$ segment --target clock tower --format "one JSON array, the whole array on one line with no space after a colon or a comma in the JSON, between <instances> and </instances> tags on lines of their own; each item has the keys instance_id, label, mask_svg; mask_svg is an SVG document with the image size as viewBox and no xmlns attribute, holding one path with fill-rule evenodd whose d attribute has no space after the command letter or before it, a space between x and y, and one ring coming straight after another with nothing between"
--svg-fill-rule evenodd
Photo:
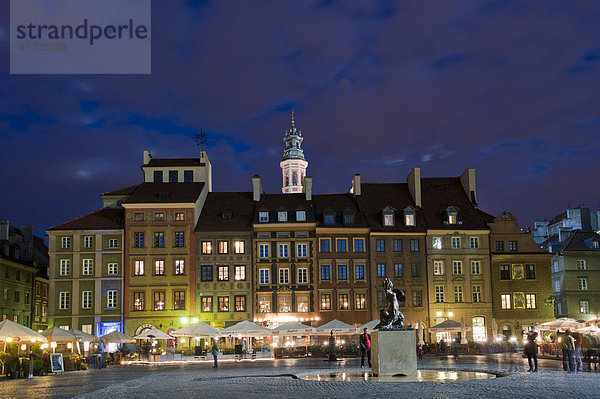
<instances>
[{"instance_id":1,"label":"clock tower","mask_svg":"<svg viewBox=\"0 0 600 399\"><path fill-rule=\"evenodd\" d=\"M303 183L308 163L304 158L304 154L301 146L303 139L301 131L295 127L294 112L292 109L291 118L291 126L286 132L283 139L285 146L283 158L280 164L282 171L282 193L302 193L303 189Z\"/></svg>"}]
</instances>

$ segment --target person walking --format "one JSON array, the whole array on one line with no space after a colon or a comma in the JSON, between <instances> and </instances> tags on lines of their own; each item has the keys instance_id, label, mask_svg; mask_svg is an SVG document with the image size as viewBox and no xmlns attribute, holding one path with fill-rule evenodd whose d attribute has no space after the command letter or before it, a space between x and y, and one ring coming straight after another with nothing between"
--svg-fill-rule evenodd
<instances>
[{"instance_id":1,"label":"person walking","mask_svg":"<svg viewBox=\"0 0 600 399\"><path fill-rule=\"evenodd\" d=\"M363 333L360 337L361 360L361 368L364 368L365 356L367 357L368 363L368 367L370 368L372 367L371 358L371 338L367 328L364 328Z\"/></svg>"},{"instance_id":2,"label":"person walking","mask_svg":"<svg viewBox=\"0 0 600 399\"><path fill-rule=\"evenodd\" d=\"M211 350L211 352L214 358L214 364L213 368L218 368L218 361L219 349L218 345L217 340L216 338L213 338L213 342Z\"/></svg>"},{"instance_id":3,"label":"person walking","mask_svg":"<svg viewBox=\"0 0 600 399\"><path fill-rule=\"evenodd\" d=\"M575 358L576 372L582 372L583 370L582 364L581 347L582 339L583 337L581 333L574 333L571 335L573 335L575 346L574 356Z\"/></svg>"},{"instance_id":4,"label":"person walking","mask_svg":"<svg viewBox=\"0 0 600 399\"><path fill-rule=\"evenodd\" d=\"M418 359L421 360L423 359L424 351L423 347L421 344L418 348L417 353Z\"/></svg>"},{"instance_id":5,"label":"person walking","mask_svg":"<svg viewBox=\"0 0 600 399\"><path fill-rule=\"evenodd\" d=\"M537 342L536 342L538 334L535 330L535 326L531 324L530 330L527 334L527 343L524 349L525 355L527 356L528 360L529 367L528 372L538 372L538 351Z\"/></svg>"},{"instance_id":6,"label":"person walking","mask_svg":"<svg viewBox=\"0 0 600 399\"><path fill-rule=\"evenodd\" d=\"M575 340L571 334L571 330L567 329L563 338L562 342L563 362L563 366L564 370L570 372L574 372L575 370L574 354L575 348Z\"/></svg>"}]
</instances>

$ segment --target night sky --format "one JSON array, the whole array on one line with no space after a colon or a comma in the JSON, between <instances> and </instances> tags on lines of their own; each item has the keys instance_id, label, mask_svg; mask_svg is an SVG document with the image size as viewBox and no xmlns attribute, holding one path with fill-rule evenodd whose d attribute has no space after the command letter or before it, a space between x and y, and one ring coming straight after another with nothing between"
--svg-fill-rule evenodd
<instances>
[{"instance_id":1,"label":"night sky","mask_svg":"<svg viewBox=\"0 0 600 399\"><path fill-rule=\"evenodd\" d=\"M458 176L468 167L476 168L480 208L495 215L507 209L520 219L521 227L562 212L568 206L586 205L595 210L600 200L600 1L560 1L304 1L224 1L166 0L152 2L152 75L9 75L9 1L0 3L0 218L9 218L12 225L33 224L38 235L51 226L101 207L99 193L134 184L141 181L142 150L149 149L154 157L190 157L199 155L192 136L202 128L208 135L215 191L250 191L252 174L261 175L266 192L276 193L281 191L282 137L289 124L290 109L295 109L297 127L303 131L305 152L316 193L347 192L353 173L361 173L364 182L404 182L412 167L420 166L423 177Z\"/></svg>"}]
</instances>

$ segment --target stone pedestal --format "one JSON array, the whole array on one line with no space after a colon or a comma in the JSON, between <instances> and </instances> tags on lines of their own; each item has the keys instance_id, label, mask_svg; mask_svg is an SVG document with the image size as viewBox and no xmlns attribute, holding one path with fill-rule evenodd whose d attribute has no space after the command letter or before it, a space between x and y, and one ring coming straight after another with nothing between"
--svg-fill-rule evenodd
<instances>
[{"instance_id":1,"label":"stone pedestal","mask_svg":"<svg viewBox=\"0 0 600 399\"><path fill-rule=\"evenodd\" d=\"M373 331L372 338L372 372L374 376L391 376L399 374L410 376L416 375L417 371L416 340L416 334L415 330L400 330L382 331Z\"/></svg>"}]
</instances>

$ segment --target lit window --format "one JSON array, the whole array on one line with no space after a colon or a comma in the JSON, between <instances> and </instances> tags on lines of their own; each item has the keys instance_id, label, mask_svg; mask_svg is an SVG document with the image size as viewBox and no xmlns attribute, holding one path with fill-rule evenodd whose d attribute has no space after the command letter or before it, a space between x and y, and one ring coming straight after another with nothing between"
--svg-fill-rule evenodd
<instances>
[{"instance_id":1,"label":"lit window","mask_svg":"<svg viewBox=\"0 0 600 399\"><path fill-rule=\"evenodd\" d=\"M331 310L331 294L321 294L321 310Z\"/></svg>"},{"instance_id":2,"label":"lit window","mask_svg":"<svg viewBox=\"0 0 600 399\"><path fill-rule=\"evenodd\" d=\"M165 216L164 212L157 212L155 213L154 214L154 221L163 221L165 220Z\"/></svg>"},{"instance_id":3,"label":"lit window","mask_svg":"<svg viewBox=\"0 0 600 399\"><path fill-rule=\"evenodd\" d=\"M221 281L228 281L229 279L229 267L227 266L218 266L218 280Z\"/></svg>"},{"instance_id":4,"label":"lit window","mask_svg":"<svg viewBox=\"0 0 600 399\"><path fill-rule=\"evenodd\" d=\"M432 240L432 245L433 249L442 249L442 238L440 237L433 237Z\"/></svg>"},{"instance_id":5,"label":"lit window","mask_svg":"<svg viewBox=\"0 0 600 399\"><path fill-rule=\"evenodd\" d=\"M529 309L536 309L537 307L536 295L534 294L527 294L525 295L526 299L526 308Z\"/></svg>"},{"instance_id":6,"label":"lit window","mask_svg":"<svg viewBox=\"0 0 600 399\"><path fill-rule=\"evenodd\" d=\"M181 260L175 260L175 267L174 274L177 275L184 275L185 273L185 261L180 259Z\"/></svg>"},{"instance_id":7,"label":"lit window","mask_svg":"<svg viewBox=\"0 0 600 399\"><path fill-rule=\"evenodd\" d=\"M487 334L485 321L485 317L473 317L472 322L473 340L477 342L485 342L487 339Z\"/></svg>"},{"instance_id":8,"label":"lit window","mask_svg":"<svg viewBox=\"0 0 600 399\"><path fill-rule=\"evenodd\" d=\"M455 212L448 212L448 224L457 224L458 220L457 217L457 213Z\"/></svg>"},{"instance_id":9,"label":"lit window","mask_svg":"<svg viewBox=\"0 0 600 399\"><path fill-rule=\"evenodd\" d=\"M242 295L236 295L235 297L234 295L235 307L235 311L238 312L242 312L246 311L246 296Z\"/></svg>"},{"instance_id":10,"label":"lit window","mask_svg":"<svg viewBox=\"0 0 600 399\"><path fill-rule=\"evenodd\" d=\"M580 313L583 314L589 314L589 302L587 301L580 301Z\"/></svg>"},{"instance_id":11,"label":"lit window","mask_svg":"<svg viewBox=\"0 0 600 399\"><path fill-rule=\"evenodd\" d=\"M142 260L135 260L134 263L134 275L144 275L144 261Z\"/></svg>"},{"instance_id":12,"label":"lit window","mask_svg":"<svg viewBox=\"0 0 600 399\"><path fill-rule=\"evenodd\" d=\"M288 313L292 311L291 302L291 296L286 294L287 295L282 295L278 297L279 303L279 312L286 313Z\"/></svg>"},{"instance_id":13,"label":"lit window","mask_svg":"<svg viewBox=\"0 0 600 399\"><path fill-rule=\"evenodd\" d=\"M412 210L405 210L405 225L408 226L416 226L416 213Z\"/></svg>"},{"instance_id":14,"label":"lit window","mask_svg":"<svg viewBox=\"0 0 600 399\"><path fill-rule=\"evenodd\" d=\"M243 265L238 265L236 266L235 267L235 271L234 280L238 281L242 281L246 280L246 267Z\"/></svg>"},{"instance_id":15,"label":"lit window","mask_svg":"<svg viewBox=\"0 0 600 399\"><path fill-rule=\"evenodd\" d=\"M420 290L413 290L412 293L412 306L415 307L421 307L422 305L422 291Z\"/></svg>"},{"instance_id":16,"label":"lit window","mask_svg":"<svg viewBox=\"0 0 600 399\"><path fill-rule=\"evenodd\" d=\"M434 275L443 275L444 273L444 266L443 261L434 261Z\"/></svg>"},{"instance_id":17,"label":"lit window","mask_svg":"<svg viewBox=\"0 0 600 399\"><path fill-rule=\"evenodd\" d=\"M309 299L308 295L304 294L297 294L296 297L297 308L297 312L304 313L309 312Z\"/></svg>"},{"instance_id":18,"label":"lit window","mask_svg":"<svg viewBox=\"0 0 600 399\"><path fill-rule=\"evenodd\" d=\"M213 306L213 297L209 296L202 296L201 299L201 306L202 312L212 312Z\"/></svg>"},{"instance_id":19,"label":"lit window","mask_svg":"<svg viewBox=\"0 0 600 399\"><path fill-rule=\"evenodd\" d=\"M271 313L271 298L267 296L260 296L259 299L259 304L258 313Z\"/></svg>"},{"instance_id":20,"label":"lit window","mask_svg":"<svg viewBox=\"0 0 600 399\"><path fill-rule=\"evenodd\" d=\"M185 212L175 212L175 221L184 221L185 219Z\"/></svg>"},{"instance_id":21,"label":"lit window","mask_svg":"<svg viewBox=\"0 0 600 399\"><path fill-rule=\"evenodd\" d=\"M154 274L157 275L164 275L164 260L155 260L154 270Z\"/></svg>"},{"instance_id":22,"label":"lit window","mask_svg":"<svg viewBox=\"0 0 600 399\"><path fill-rule=\"evenodd\" d=\"M501 308L504 309L511 309L511 295L509 294L502 294L501 297Z\"/></svg>"},{"instance_id":23,"label":"lit window","mask_svg":"<svg viewBox=\"0 0 600 399\"><path fill-rule=\"evenodd\" d=\"M384 214L384 226L394 226L394 215L392 214Z\"/></svg>"},{"instance_id":24,"label":"lit window","mask_svg":"<svg viewBox=\"0 0 600 399\"><path fill-rule=\"evenodd\" d=\"M221 254L227 254L228 252L228 241L218 241L218 253Z\"/></svg>"},{"instance_id":25,"label":"lit window","mask_svg":"<svg viewBox=\"0 0 600 399\"><path fill-rule=\"evenodd\" d=\"M234 241L234 248L235 254L244 254L245 252L245 245L244 241Z\"/></svg>"},{"instance_id":26,"label":"lit window","mask_svg":"<svg viewBox=\"0 0 600 399\"><path fill-rule=\"evenodd\" d=\"M174 291L173 294L173 310L185 310L186 306L186 292L184 291Z\"/></svg>"},{"instance_id":27,"label":"lit window","mask_svg":"<svg viewBox=\"0 0 600 399\"><path fill-rule=\"evenodd\" d=\"M133 310L136 311L144 311L145 309L145 293L143 292L134 292L133 295Z\"/></svg>"},{"instance_id":28,"label":"lit window","mask_svg":"<svg viewBox=\"0 0 600 399\"><path fill-rule=\"evenodd\" d=\"M359 293L355 295L355 301L356 299L355 308L357 310L365 310L366 308L366 295L364 294Z\"/></svg>"},{"instance_id":29,"label":"lit window","mask_svg":"<svg viewBox=\"0 0 600 399\"><path fill-rule=\"evenodd\" d=\"M339 310L349 310L349 305L348 294L339 294L338 299L338 306Z\"/></svg>"},{"instance_id":30,"label":"lit window","mask_svg":"<svg viewBox=\"0 0 600 399\"><path fill-rule=\"evenodd\" d=\"M228 312L229 310L229 297L227 296L218 296L218 311L221 312Z\"/></svg>"}]
</instances>

